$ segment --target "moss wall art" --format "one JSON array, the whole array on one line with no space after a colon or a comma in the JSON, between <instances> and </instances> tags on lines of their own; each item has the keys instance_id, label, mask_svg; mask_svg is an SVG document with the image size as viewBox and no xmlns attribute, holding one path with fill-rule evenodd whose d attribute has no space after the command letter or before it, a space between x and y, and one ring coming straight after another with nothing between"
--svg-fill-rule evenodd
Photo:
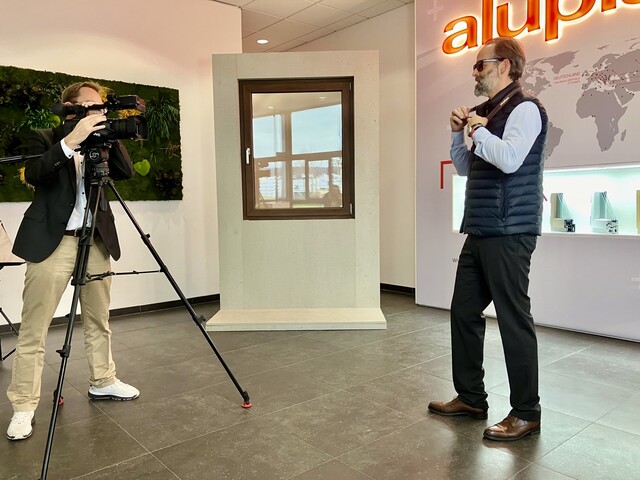
<instances>
[{"instance_id":1,"label":"moss wall art","mask_svg":"<svg viewBox=\"0 0 640 480\"><path fill-rule=\"evenodd\" d=\"M6 66L0 66L0 157L11 157L27 154L27 140L31 129L50 128L59 125L61 119L51 112L51 107L60 102L60 93L70 84L83 81L93 81L105 87L104 97L110 92L120 95L136 95L146 101L146 112L123 110L110 112L107 117L116 119L136 114L145 116L148 129L148 139L143 141L135 140L123 140L134 164L136 174L129 180L115 182L116 189L125 200L182 200L182 183L179 99L178 90L168 88L71 75ZM10 164L0 164L0 202L19 202L32 200L33 190L22 182L20 170L24 163Z\"/></svg>"}]
</instances>

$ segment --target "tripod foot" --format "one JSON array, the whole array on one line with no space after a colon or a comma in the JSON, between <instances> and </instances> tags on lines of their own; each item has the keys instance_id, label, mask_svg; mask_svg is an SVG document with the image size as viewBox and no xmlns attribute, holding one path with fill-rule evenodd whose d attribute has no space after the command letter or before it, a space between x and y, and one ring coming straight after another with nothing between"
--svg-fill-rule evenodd
<instances>
[{"instance_id":1,"label":"tripod foot","mask_svg":"<svg viewBox=\"0 0 640 480\"><path fill-rule=\"evenodd\" d=\"M60 396L60 401L59 399L58 405L61 406L64 404L64 400L63 396ZM57 389L53 394L53 403L55 403L55 401L57 394Z\"/></svg>"},{"instance_id":2,"label":"tripod foot","mask_svg":"<svg viewBox=\"0 0 640 480\"><path fill-rule=\"evenodd\" d=\"M247 409L252 407L252 403L249 401L247 401L242 404L242 408L243 408Z\"/></svg>"}]
</instances>

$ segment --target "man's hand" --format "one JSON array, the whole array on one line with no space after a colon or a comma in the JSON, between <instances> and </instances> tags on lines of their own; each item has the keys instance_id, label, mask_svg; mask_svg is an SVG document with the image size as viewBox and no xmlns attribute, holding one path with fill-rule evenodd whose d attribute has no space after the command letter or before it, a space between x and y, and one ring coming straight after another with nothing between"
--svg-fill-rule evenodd
<instances>
[{"instance_id":1,"label":"man's hand","mask_svg":"<svg viewBox=\"0 0 640 480\"><path fill-rule=\"evenodd\" d=\"M469 107L460 107L453 110L450 117L450 123L452 132L458 132L462 131L467 123L470 111Z\"/></svg>"},{"instance_id":2,"label":"man's hand","mask_svg":"<svg viewBox=\"0 0 640 480\"><path fill-rule=\"evenodd\" d=\"M487 124L489 120L485 117L482 117L478 115L473 115L468 119L468 123L470 126L474 126L478 124L482 125L484 128Z\"/></svg>"},{"instance_id":3,"label":"man's hand","mask_svg":"<svg viewBox=\"0 0 640 480\"><path fill-rule=\"evenodd\" d=\"M471 137L476 129L481 127L485 127L489 120L485 117L482 117L476 114L472 116L468 119L468 123L469 129L468 136Z\"/></svg>"},{"instance_id":4,"label":"man's hand","mask_svg":"<svg viewBox=\"0 0 640 480\"><path fill-rule=\"evenodd\" d=\"M65 144L71 149L74 150L92 133L105 128L105 125L97 125L100 123L106 121L106 116L102 114L97 114L93 115L89 115L79 120L75 127L64 139Z\"/></svg>"}]
</instances>

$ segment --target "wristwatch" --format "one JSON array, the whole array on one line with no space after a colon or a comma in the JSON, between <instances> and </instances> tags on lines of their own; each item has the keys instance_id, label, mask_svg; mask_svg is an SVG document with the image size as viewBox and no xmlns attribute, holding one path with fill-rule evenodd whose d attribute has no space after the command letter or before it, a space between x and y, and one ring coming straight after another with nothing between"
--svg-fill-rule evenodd
<instances>
[{"instance_id":1,"label":"wristwatch","mask_svg":"<svg viewBox=\"0 0 640 480\"><path fill-rule=\"evenodd\" d=\"M482 123L475 123L469 127L469 131L468 136L471 138L476 129L477 129L484 126Z\"/></svg>"}]
</instances>

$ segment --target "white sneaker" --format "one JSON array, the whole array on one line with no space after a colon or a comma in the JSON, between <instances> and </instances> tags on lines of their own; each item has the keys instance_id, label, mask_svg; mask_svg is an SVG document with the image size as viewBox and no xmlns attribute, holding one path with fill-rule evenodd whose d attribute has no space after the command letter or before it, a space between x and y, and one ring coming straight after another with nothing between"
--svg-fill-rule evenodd
<instances>
[{"instance_id":1,"label":"white sneaker","mask_svg":"<svg viewBox=\"0 0 640 480\"><path fill-rule=\"evenodd\" d=\"M31 436L33 430L32 426L35 421L34 415L35 411L30 411L14 412L12 419L7 430L7 438L13 441L26 439Z\"/></svg>"},{"instance_id":2,"label":"white sneaker","mask_svg":"<svg viewBox=\"0 0 640 480\"><path fill-rule=\"evenodd\" d=\"M90 386L88 394L89 398L96 400L116 400L125 401L132 400L138 397L140 393L139 390L134 387L123 382L116 378L115 383L101 388Z\"/></svg>"}]
</instances>

